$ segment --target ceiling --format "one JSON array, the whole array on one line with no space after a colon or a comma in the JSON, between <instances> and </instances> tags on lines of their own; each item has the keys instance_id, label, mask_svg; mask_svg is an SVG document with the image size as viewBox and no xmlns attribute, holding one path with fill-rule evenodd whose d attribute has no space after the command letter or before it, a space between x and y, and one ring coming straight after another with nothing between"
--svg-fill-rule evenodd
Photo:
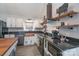
<instances>
[{"instance_id":1,"label":"ceiling","mask_svg":"<svg viewBox=\"0 0 79 59\"><path fill-rule=\"evenodd\" d=\"M23 16L27 18L42 18L45 14L46 16L46 3L0 3L0 16L1 14L6 15L10 15L21 16L19 17Z\"/></svg>"}]
</instances>

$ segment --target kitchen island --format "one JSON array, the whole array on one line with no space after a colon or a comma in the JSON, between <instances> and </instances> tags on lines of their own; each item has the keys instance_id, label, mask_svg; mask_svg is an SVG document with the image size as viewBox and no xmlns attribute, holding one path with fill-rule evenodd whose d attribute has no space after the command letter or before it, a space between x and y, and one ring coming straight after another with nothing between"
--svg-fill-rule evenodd
<instances>
[{"instance_id":1,"label":"kitchen island","mask_svg":"<svg viewBox=\"0 0 79 59\"><path fill-rule=\"evenodd\" d=\"M17 38L0 38L0 56L13 56L17 53L15 53L16 51L17 41L18 43Z\"/></svg>"}]
</instances>

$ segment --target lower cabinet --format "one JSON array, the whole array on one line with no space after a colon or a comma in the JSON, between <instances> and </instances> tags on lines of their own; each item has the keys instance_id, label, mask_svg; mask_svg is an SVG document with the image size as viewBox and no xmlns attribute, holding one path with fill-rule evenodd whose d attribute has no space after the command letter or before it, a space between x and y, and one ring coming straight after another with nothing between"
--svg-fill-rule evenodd
<instances>
[{"instance_id":1,"label":"lower cabinet","mask_svg":"<svg viewBox=\"0 0 79 59\"><path fill-rule=\"evenodd\" d=\"M24 36L18 36L18 45L24 45Z\"/></svg>"},{"instance_id":2,"label":"lower cabinet","mask_svg":"<svg viewBox=\"0 0 79 59\"><path fill-rule=\"evenodd\" d=\"M16 51L13 49L10 54L9 56L15 56L16 55Z\"/></svg>"},{"instance_id":3,"label":"lower cabinet","mask_svg":"<svg viewBox=\"0 0 79 59\"><path fill-rule=\"evenodd\" d=\"M38 48L42 56L44 56L44 40L42 39L39 40L39 44Z\"/></svg>"},{"instance_id":4,"label":"lower cabinet","mask_svg":"<svg viewBox=\"0 0 79 59\"><path fill-rule=\"evenodd\" d=\"M35 44L35 40L34 36L29 37L27 36L25 37L24 38L24 46L30 45L34 45Z\"/></svg>"}]
</instances>

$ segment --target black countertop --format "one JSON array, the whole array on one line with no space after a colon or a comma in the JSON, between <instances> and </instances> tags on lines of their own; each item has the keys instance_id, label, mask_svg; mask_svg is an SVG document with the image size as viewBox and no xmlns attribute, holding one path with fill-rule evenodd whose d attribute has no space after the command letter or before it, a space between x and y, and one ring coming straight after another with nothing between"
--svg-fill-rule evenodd
<instances>
[{"instance_id":1,"label":"black countertop","mask_svg":"<svg viewBox=\"0 0 79 59\"><path fill-rule=\"evenodd\" d=\"M47 40L54 46L58 49L62 51L74 48L79 47L79 40L77 39L78 40L74 39L67 39L70 41L66 42L61 42L59 43L58 41L57 45L54 41L54 39L50 38L52 37L47 35ZM76 41L71 41L71 40L75 40Z\"/></svg>"},{"instance_id":2,"label":"black countertop","mask_svg":"<svg viewBox=\"0 0 79 59\"><path fill-rule=\"evenodd\" d=\"M65 42L66 43L62 43L56 44L58 48L62 49L60 50L65 50L74 48L78 46L77 44L77 46L75 45L70 44Z\"/></svg>"}]
</instances>

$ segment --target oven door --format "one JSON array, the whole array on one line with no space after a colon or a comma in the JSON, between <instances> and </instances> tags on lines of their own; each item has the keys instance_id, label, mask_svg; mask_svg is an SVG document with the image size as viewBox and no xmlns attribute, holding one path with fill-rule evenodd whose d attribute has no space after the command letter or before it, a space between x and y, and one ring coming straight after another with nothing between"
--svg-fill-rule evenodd
<instances>
[{"instance_id":1,"label":"oven door","mask_svg":"<svg viewBox=\"0 0 79 59\"><path fill-rule=\"evenodd\" d=\"M50 42L48 42L48 51L54 56L61 56L62 55L60 50L56 47Z\"/></svg>"},{"instance_id":2,"label":"oven door","mask_svg":"<svg viewBox=\"0 0 79 59\"><path fill-rule=\"evenodd\" d=\"M39 36L39 44L38 48L40 53L41 53L42 56L44 56L44 39L43 38Z\"/></svg>"}]
</instances>

